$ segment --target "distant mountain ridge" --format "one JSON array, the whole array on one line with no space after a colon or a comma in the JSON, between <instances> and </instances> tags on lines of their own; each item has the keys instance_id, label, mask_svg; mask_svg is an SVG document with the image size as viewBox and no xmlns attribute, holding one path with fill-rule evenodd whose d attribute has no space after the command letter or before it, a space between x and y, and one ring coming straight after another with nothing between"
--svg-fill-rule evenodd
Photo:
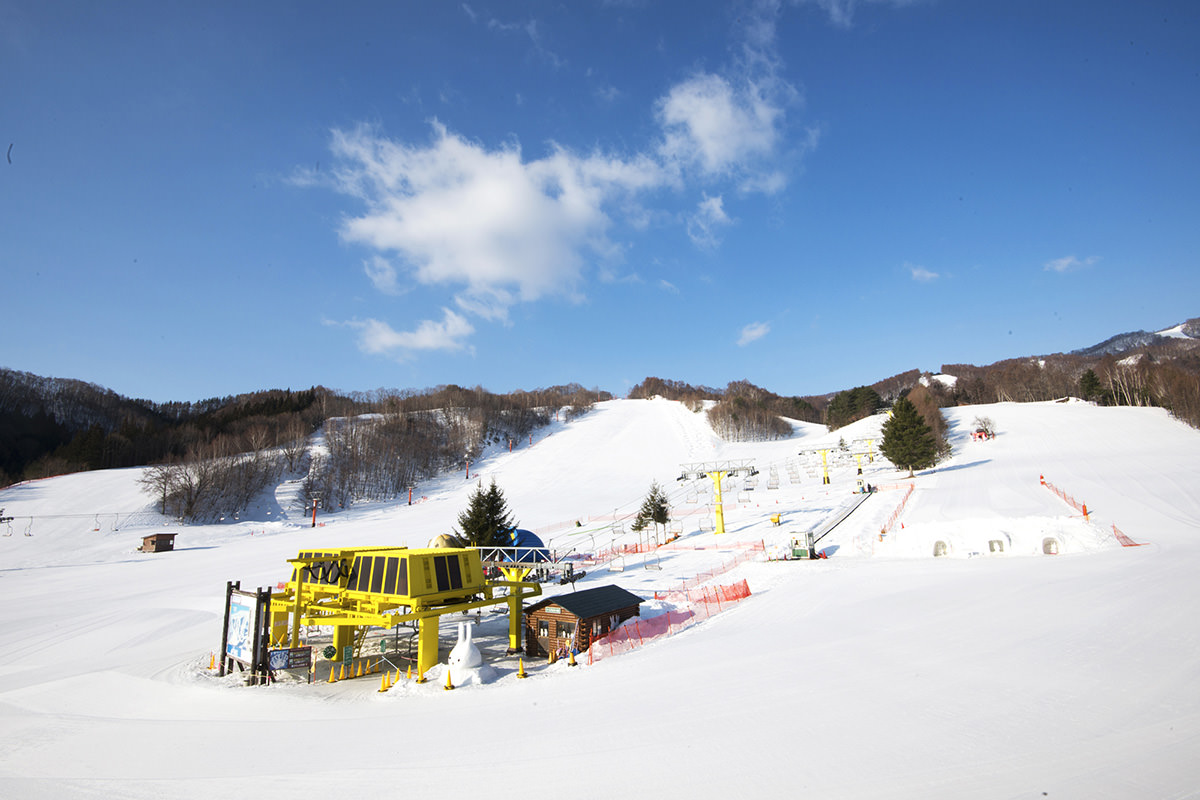
<instances>
[{"instance_id":1,"label":"distant mountain ridge","mask_svg":"<svg viewBox=\"0 0 1200 800\"><path fill-rule=\"evenodd\" d=\"M1193 318L1179 325L1156 332L1150 332L1142 330L1118 334L1096 345L1071 351L1071 355L1098 357L1106 355L1120 355L1144 347L1166 343L1173 339L1185 339L1200 340L1200 318Z\"/></svg>"},{"instance_id":2,"label":"distant mountain ridge","mask_svg":"<svg viewBox=\"0 0 1200 800\"><path fill-rule=\"evenodd\" d=\"M421 391L410 389L344 394L316 386L303 391L271 390L194 402L159 403L127 398L99 385L73 379L49 378L0 367L0 486L23 477L40 477L65 471L141 465L179 457L223 438L230 447L257 449L261 440L276 445L319 427L327 418L386 411L425 412L448 408L473 410L483 430L493 425L504 428L540 409L568 406L583 408L611 394L575 384L495 395L479 387L443 386ZM789 435L779 417L837 425L838 402L869 387L884 405L924 384L939 407L1007 401L1030 402L1074 395L1106 404L1159 405L1195 427L1200 425L1200 316L1158 332L1136 331L1119 334L1098 344L1067 353L1006 359L989 365L943 364L939 374L956 377L954 381L922 381L923 371L914 368L865 386L806 397L782 397L744 381L733 381L724 390L650 377L630 391L629 397L660 395L683 402L696 411L713 402L721 435L748 440ZM1080 378L1089 370L1101 386L1083 389Z\"/></svg>"}]
</instances>

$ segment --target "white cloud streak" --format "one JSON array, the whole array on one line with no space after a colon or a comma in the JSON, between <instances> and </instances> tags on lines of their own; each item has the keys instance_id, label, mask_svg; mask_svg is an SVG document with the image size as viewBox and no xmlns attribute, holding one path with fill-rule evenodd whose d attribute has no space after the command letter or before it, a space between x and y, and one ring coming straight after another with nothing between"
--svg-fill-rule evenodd
<instances>
[{"instance_id":1,"label":"white cloud streak","mask_svg":"<svg viewBox=\"0 0 1200 800\"><path fill-rule=\"evenodd\" d=\"M865 3L880 5L887 5L898 8L915 4L918 0L800 0L817 6L825 12L834 26L847 29L853 26L854 16L857 8Z\"/></svg>"},{"instance_id":2,"label":"white cloud streak","mask_svg":"<svg viewBox=\"0 0 1200 800\"><path fill-rule=\"evenodd\" d=\"M757 322L746 325L741 331L740 336L737 342L738 346L745 346L766 336L770 331L770 324L765 322Z\"/></svg>"},{"instance_id":3,"label":"white cloud streak","mask_svg":"<svg viewBox=\"0 0 1200 800\"><path fill-rule=\"evenodd\" d=\"M443 307L443 318L441 322L426 320L419 323L415 330L406 332L396 331L387 323L373 319L347 324L360 330L359 347L366 353L377 355L394 355L402 359L412 351L460 351L466 349L465 341L474 331L473 327L462 315Z\"/></svg>"},{"instance_id":4,"label":"white cloud streak","mask_svg":"<svg viewBox=\"0 0 1200 800\"><path fill-rule=\"evenodd\" d=\"M921 266L906 264L907 268L910 270L912 279L918 282L932 282L940 277L939 273L931 271Z\"/></svg>"},{"instance_id":5,"label":"white cloud streak","mask_svg":"<svg viewBox=\"0 0 1200 800\"><path fill-rule=\"evenodd\" d=\"M1051 260L1044 265L1044 271L1050 271L1058 273L1064 273L1076 271L1093 265L1099 260L1098 257L1089 257L1081 259L1073 255L1063 257Z\"/></svg>"},{"instance_id":6,"label":"white cloud streak","mask_svg":"<svg viewBox=\"0 0 1200 800\"><path fill-rule=\"evenodd\" d=\"M376 289L385 294L400 294L399 282L397 272L394 266L389 260L379 256L375 256L364 262L364 271Z\"/></svg>"},{"instance_id":7,"label":"white cloud streak","mask_svg":"<svg viewBox=\"0 0 1200 800\"><path fill-rule=\"evenodd\" d=\"M724 210L722 196L710 197L705 195L703 200L699 203L697 209L687 221L687 230L689 237L696 246L706 249L714 249L720 241L716 233L716 227L731 224L731 220Z\"/></svg>"}]
</instances>

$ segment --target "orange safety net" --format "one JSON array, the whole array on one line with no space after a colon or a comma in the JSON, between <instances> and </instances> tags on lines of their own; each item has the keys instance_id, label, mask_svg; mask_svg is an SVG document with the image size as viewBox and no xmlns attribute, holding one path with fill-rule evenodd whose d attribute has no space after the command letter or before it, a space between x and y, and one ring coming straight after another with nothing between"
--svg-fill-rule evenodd
<instances>
[{"instance_id":1,"label":"orange safety net","mask_svg":"<svg viewBox=\"0 0 1200 800\"><path fill-rule=\"evenodd\" d=\"M601 638L592 642L587 652L589 665L609 656L628 652L658 639L677 633L722 611L750 595L747 581L743 580L737 584L707 588L688 594L688 607L647 618L634 617Z\"/></svg>"},{"instance_id":2,"label":"orange safety net","mask_svg":"<svg viewBox=\"0 0 1200 800\"><path fill-rule=\"evenodd\" d=\"M914 490L914 484L908 484L907 489L904 495L896 509L892 513L888 520L881 529L881 537L890 532L898 520Z\"/></svg>"},{"instance_id":3,"label":"orange safety net","mask_svg":"<svg viewBox=\"0 0 1200 800\"><path fill-rule=\"evenodd\" d=\"M1089 520L1089 513L1086 503L1082 503L1041 476L1041 483L1072 507L1081 512L1085 520ZM1123 547L1133 547L1145 544L1134 541L1113 524L1112 528L1114 536Z\"/></svg>"}]
</instances>

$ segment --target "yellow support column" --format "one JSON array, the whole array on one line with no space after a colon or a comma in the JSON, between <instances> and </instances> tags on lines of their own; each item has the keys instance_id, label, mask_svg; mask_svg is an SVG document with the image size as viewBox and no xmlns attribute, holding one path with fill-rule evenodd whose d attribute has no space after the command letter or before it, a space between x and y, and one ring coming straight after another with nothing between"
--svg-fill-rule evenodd
<instances>
[{"instance_id":1,"label":"yellow support column","mask_svg":"<svg viewBox=\"0 0 1200 800\"><path fill-rule=\"evenodd\" d=\"M342 661L345 647L353 647L356 630L356 626L346 625L335 625L333 642L336 652L332 660L335 661Z\"/></svg>"},{"instance_id":2,"label":"yellow support column","mask_svg":"<svg viewBox=\"0 0 1200 800\"><path fill-rule=\"evenodd\" d=\"M508 598L509 634L509 642L508 653L512 654L522 650L522 598L515 589Z\"/></svg>"},{"instance_id":3,"label":"yellow support column","mask_svg":"<svg viewBox=\"0 0 1200 800\"><path fill-rule=\"evenodd\" d=\"M302 566L296 565L296 572L297 577L296 582L294 603L291 616L291 640L290 647L295 648L300 646L300 619L303 606L302 602L305 570Z\"/></svg>"},{"instance_id":4,"label":"yellow support column","mask_svg":"<svg viewBox=\"0 0 1200 800\"><path fill-rule=\"evenodd\" d=\"M422 617L418 624L418 649L417 672L422 676L438 663L438 654L439 644L438 640L439 616Z\"/></svg>"},{"instance_id":5,"label":"yellow support column","mask_svg":"<svg viewBox=\"0 0 1200 800\"><path fill-rule=\"evenodd\" d=\"M727 473L723 471L714 471L707 474L714 482L715 527L714 534L721 534L725 533L721 484L723 478Z\"/></svg>"}]
</instances>

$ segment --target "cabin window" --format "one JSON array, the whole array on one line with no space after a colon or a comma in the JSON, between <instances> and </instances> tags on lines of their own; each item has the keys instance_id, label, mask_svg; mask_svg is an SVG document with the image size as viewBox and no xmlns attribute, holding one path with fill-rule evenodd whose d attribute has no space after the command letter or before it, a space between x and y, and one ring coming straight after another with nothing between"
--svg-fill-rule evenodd
<instances>
[{"instance_id":1,"label":"cabin window","mask_svg":"<svg viewBox=\"0 0 1200 800\"><path fill-rule=\"evenodd\" d=\"M603 623L601 619L597 619L592 622L592 632L591 634L593 638L598 637L603 634Z\"/></svg>"},{"instance_id":2,"label":"cabin window","mask_svg":"<svg viewBox=\"0 0 1200 800\"><path fill-rule=\"evenodd\" d=\"M575 627L574 623L559 621L557 624L557 637L563 639L572 637L574 635Z\"/></svg>"},{"instance_id":3,"label":"cabin window","mask_svg":"<svg viewBox=\"0 0 1200 800\"><path fill-rule=\"evenodd\" d=\"M549 631L549 622L543 618L538 621L538 636L541 638L548 638L550 634Z\"/></svg>"}]
</instances>

